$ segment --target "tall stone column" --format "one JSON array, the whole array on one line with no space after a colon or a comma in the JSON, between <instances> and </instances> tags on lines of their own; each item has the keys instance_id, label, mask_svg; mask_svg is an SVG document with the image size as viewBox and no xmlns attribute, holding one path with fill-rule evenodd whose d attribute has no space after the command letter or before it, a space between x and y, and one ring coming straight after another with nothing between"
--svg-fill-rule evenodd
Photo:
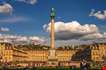
<instances>
[{"instance_id":1,"label":"tall stone column","mask_svg":"<svg viewBox=\"0 0 106 70\"><path fill-rule=\"evenodd\" d=\"M50 23L51 21L50 31L51 29L50 34L50 46L48 60L48 66L57 66L58 64L56 55L55 44L55 24L54 26L55 20L54 22L55 14L55 10L56 9L52 8L50 18L51 18Z\"/></svg>"},{"instance_id":2,"label":"tall stone column","mask_svg":"<svg viewBox=\"0 0 106 70\"><path fill-rule=\"evenodd\" d=\"M54 20L55 16L55 12L54 8L52 8L50 18L52 19L50 20L51 24L50 31L51 29L50 34L51 41L50 39L50 45L51 49L54 49L55 47L55 29L54 22L55 24Z\"/></svg>"}]
</instances>

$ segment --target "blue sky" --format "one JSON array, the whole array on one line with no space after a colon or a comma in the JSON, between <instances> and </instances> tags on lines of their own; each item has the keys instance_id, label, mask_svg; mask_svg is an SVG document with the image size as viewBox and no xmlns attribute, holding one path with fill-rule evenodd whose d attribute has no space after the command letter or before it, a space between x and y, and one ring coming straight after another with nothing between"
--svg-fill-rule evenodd
<instances>
[{"instance_id":1,"label":"blue sky","mask_svg":"<svg viewBox=\"0 0 106 70\"><path fill-rule=\"evenodd\" d=\"M8 2L13 8L13 10L12 15L4 14L0 13L0 27L5 27L10 29L10 31L8 32L2 32L0 33L7 34L11 34L26 35L30 35L45 36L49 36L48 34L50 33L46 33L43 29L43 25L45 24L48 24L50 21L50 11L53 6L56 10L56 16L55 20L56 22L61 21L65 22L78 21L81 25L86 24L95 24L100 30L100 32L106 32L106 20L102 20L95 18L97 17L92 16L90 17L89 15L91 11L91 9L95 9L97 11L102 11L106 9L106 0L37 0L37 2L36 3L32 5L22 2L17 1L13 2L13 1ZM6 21L7 20L9 21Z\"/></svg>"}]
</instances>

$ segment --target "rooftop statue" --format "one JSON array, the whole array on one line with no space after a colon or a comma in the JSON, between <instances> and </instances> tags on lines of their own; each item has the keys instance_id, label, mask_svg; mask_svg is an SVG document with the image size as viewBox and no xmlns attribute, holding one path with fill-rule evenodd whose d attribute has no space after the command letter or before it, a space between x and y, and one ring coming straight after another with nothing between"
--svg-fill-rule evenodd
<instances>
[{"instance_id":1,"label":"rooftop statue","mask_svg":"<svg viewBox=\"0 0 106 70\"><path fill-rule=\"evenodd\" d=\"M56 9L52 8L50 16L52 20L53 19L54 19L56 14L55 10Z\"/></svg>"}]
</instances>

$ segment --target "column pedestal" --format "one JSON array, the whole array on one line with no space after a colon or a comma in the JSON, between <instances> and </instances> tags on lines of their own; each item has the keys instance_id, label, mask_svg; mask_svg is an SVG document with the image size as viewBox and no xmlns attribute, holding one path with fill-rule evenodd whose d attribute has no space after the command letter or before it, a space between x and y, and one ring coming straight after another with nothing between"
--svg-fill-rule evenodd
<instances>
[{"instance_id":1,"label":"column pedestal","mask_svg":"<svg viewBox=\"0 0 106 70\"><path fill-rule=\"evenodd\" d=\"M48 62L48 66L53 67L59 66L58 65L58 60L56 56L56 50L54 49L50 49L49 51Z\"/></svg>"}]
</instances>

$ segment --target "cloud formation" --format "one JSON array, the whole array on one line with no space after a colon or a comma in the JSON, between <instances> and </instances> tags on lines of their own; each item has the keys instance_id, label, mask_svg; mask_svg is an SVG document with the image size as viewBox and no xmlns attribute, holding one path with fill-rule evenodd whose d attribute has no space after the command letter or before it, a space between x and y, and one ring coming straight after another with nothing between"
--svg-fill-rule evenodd
<instances>
[{"instance_id":1,"label":"cloud formation","mask_svg":"<svg viewBox=\"0 0 106 70\"><path fill-rule=\"evenodd\" d=\"M60 22L56 22L55 25L55 31L56 39L59 40L63 40L78 39L91 39L100 38L104 37L103 34L100 33L98 27L94 24L86 24L82 25L78 22L77 21L74 21L70 22L66 22L68 23ZM45 24L43 27L45 31L46 29L46 32L50 32L50 28L51 24L49 23L50 24Z\"/></svg>"},{"instance_id":2,"label":"cloud formation","mask_svg":"<svg viewBox=\"0 0 106 70\"><path fill-rule=\"evenodd\" d=\"M6 35L0 34L0 42L6 42L18 44L33 44L37 45L38 44L42 44L42 46L45 42L45 41L42 37L34 36L22 36L18 35L20 36L14 35Z\"/></svg>"},{"instance_id":3,"label":"cloud formation","mask_svg":"<svg viewBox=\"0 0 106 70\"><path fill-rule=\"evenodd\" d=\"M11 14L13 10L13 8L10 4L6 3L2 4L4 5L0 5L0 13L9 14Z\"/></svg>"},{"instance_id":4,"label":"cloud formation","mask_svg":"<svg viewBox=\"0 0 106 70\"><path fill-rule=\"evenodd\" d=\"M77 45L88 44L92 44L92 41L91 40L83 41L85 40L73 39L71 40L57 40L56 42L56 46L59 46L57 47L62 46L72 46L73 47Z\"/></svg>"},{"instance_id":5,"label":"cloud formation","mask_svg":"<svg viewBox=\"0 0 106 70\"><path fill-rule=\"evenodd\" d=\"M4 1L0 1L0 13L7 14L12 14L13 10L12 4L11 6L9 3L7 3L3 0ZM32 5L36 3L38 1L36 0L10 0L13 2L17 2L15 1L22 2L29 4L33 4Z\"/></svg>"},{"instance_id":6,"label":"cloud formation","mask_svg":"<svg viewBox=\"0 0 106 70\"><path fill-rule=\"evenodd\" d=\"M36 0L17 0L17 1L26 3L34 5L32 4L34 4L38 1Z\"/></svg>"},{"instance_id":7,"label":"cloud formation","mask_svg":"<svg viewBox=\"0 0 106 70\"><path fill-rule=\"evenodd\" d=\"M6 32L10 31L10 29L5 27L1 27L0 30L0 32Z\"/></svg>"},{"instance_id":8,"label":"cloud formation","mask_svg":"<svg viewBox=\"0 0 106 70\"><path fill-rule=\"evenodd\" d=\"M100 11L96 11L93 9L92 9L90 14L89 15L89 16L93 16L97 18L98 19L105 20L106 18L106 10Z\"/></svg>"},{"instance_id":9,"label":"cloud formation","mask_svg":"<svg viewBox=\"0 0 106 70\"><path fill-rule=\"evenodd\" d=\"M28 21L31 20L26 17L18 16L14 16L16 17L12 17L1 19L0 18L0 23L9 23L22 22Z\"/></svg>"}]
</instances>

